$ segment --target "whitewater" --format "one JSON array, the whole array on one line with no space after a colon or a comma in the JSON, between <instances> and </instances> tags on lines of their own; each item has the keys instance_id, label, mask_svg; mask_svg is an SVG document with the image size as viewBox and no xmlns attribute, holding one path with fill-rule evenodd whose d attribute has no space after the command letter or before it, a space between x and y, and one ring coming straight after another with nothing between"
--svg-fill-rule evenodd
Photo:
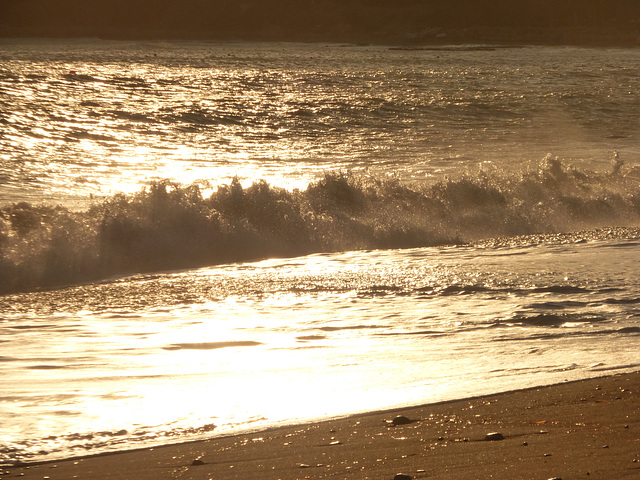
<instances>
[{"instance_id":1,"label":"whitewater","mask_svg":"<svg viewBox=\"0 0 640 480\"><path fill-rule=\"evenodd\" d=\"M640 332L640 49L462 46L417 49L323 44L152 42L22 39L0 42L0 464L11 465L185 441L372 410L432 402L635 370L640 366L637 344Z\"/></svg>"}]
</instances>

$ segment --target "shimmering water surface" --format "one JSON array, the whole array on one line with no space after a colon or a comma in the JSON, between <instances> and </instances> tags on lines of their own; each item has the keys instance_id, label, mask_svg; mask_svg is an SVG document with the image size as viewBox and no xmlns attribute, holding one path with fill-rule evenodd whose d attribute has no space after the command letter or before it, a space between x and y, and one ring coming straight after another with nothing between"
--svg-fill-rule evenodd
<instances>
[{"instance_id":1,"label":"shimmering water surface","mask_svg":"<svg viewBox=\"0 0 640 480\"><path fill-rule=\"evenodd\" d=\"M532 386L638 368L640 237L639 135L640 75L639 49L513 48L450 48L415 50L330 45L151 43L22 40L0 42L0 292L0 464L49 459L198 438L285 423Z\"/></svg>"},{"instance_id":2,"label":"shimmering water surface","mask_svg":"<svg viewBox=\"0 0 640 480\"><path fill-rule=\"evenodd\" d=\"M487 161L499 168L539 161L548 153L590 165L607 163L614 148L636 156L640 153L637 140L640 81L637 49L514 48L489 51L471 49L400 51L379 47L267 44L222 44L37 41L17 44L4 42L0 49L1 135L0 200L9 201L137 191L152 179L227 181L235 175L248 184L259 178L280 185L303 187L324 171L338 168L366 170L415 179Z\"/></svg>"}]
</instances>

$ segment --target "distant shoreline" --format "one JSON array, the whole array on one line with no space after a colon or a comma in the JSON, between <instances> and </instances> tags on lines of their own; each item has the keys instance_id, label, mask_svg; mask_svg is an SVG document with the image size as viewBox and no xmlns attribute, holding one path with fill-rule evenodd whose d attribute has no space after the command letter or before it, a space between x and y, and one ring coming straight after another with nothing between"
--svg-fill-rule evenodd
<instances>
[{"instance_id":1,"label":"distant shoreline","mask_svg":"<svg viewBox=\"0 0 640 480\"><path fill-rule=\"evenodd\" d=\"M609 46L631 47L640 45L640 3L636 0L473 0L401 0L394 2L371 0L246 0L239 2L228 0L185 0L159 3L148 0L134 0L105 2L98 0L0 0L0 38L42 37L47 38L96 38L114 40L173 40L286 42L371 44L397 46L462 45L471 44Z\"/></svg>"},{"instance_id":2,"label":"distant shoreline","mask_svg":"<svg viewBox=\"0 0 640 480\"><path fill-rule=\"evenodd\" d=\"M431 37L426 35L419 38L403 38L393 35L370 35L362 36L342 35L336 36L317 34L312 35L262 34L243 33L223 35L189 34L185 32L161 32L139 30L133 31L99 31L78 29L63 31L48 29L22 28L10 28L6 26L0 30L0 38L9 39L33 38L70 39L93 38L104 40L140 41L149 40L180 41L230 41L313 43L340 43L360 45L385 45L393 48L422 49L455 45L489 45L499 47L537 46L618 47L640 47L640 36L630 32L622 32L606 29L586 31L582 29L515 29L511 28L459 30L449 29Z\"/></svg>"}]
</instances>

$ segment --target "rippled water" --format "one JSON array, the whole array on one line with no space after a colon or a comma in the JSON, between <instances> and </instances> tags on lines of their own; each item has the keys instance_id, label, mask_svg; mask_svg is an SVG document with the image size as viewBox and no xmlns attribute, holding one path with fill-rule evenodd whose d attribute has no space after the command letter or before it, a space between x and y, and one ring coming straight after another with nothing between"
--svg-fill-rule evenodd
<instances>
[{"instance_id":1,"label":"rippled water","mask_svg":"<svg viewBox=\"0 0 640 480\"><path fill-rule=\"evenodd\" d=\"M638 172L638 50L549 48L404 50L330 45L147 43L23 40L0 43L0 461L9 464L179 441L277 424L525 387L638 368L640 176Z\"/></svg>"},{"instance_id":2,"label":"rippled water","mask_svg":"<svg viewBox=\"0 0 640 480\"><path fill-rule=\"evenodd\" d=\"M136 191L151 180L169 178L188 183L197 179L220 183L238 175L245 185L261 178L277 185L302 187L327 169L358 169L415 180L487 161L499 168L519 168L528 162L539 162L547 153L592 165L606 165L614 148L638 156L638 106L640 92L637 49L518 48L489 51L463 50L396 51L381 47L267 44L222 44L35 41L31 43L4 41L0 46L1 140L0 197L3 201L95 195Z\"/></svg>"},{"instance_id":3,"label":"rippled water","mask_svg":"<svg viewBox=\"0 0 640 480\"><path fill-rule=\"evenodd\" d=\"M143 276L35 294L8 296L3 301L3 435L5 459L52 458L145 443L161 443L248 428L419 402L428 402L597 375L622 369L637 369L640 364L637 348L640 309L638 243L630 240L599 240L584 244L438 248L334 254L215 267L192 271Z\"/></svg>"}]
</instances>

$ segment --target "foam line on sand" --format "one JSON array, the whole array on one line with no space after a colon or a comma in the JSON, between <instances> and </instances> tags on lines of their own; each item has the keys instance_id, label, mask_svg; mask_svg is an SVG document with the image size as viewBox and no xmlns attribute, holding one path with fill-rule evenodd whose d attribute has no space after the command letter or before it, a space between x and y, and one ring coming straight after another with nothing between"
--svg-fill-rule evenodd
<instances>
[{"instance_id":1,"label":"foam line on sand","mask_svg":"<svg viewBox=\"0 0 640 480\"><path fill-rule=\"evenodd\" d=\"M86 480L111 479L127 480L190 479L198 480L355 479L488 479L493 478L524 479L640 479L640 372L635 372L398 410L363 414L343 418L176 445L26 466L0 468L0 478L67 480L76 478Z\"/></svg>"}]
</instances>

